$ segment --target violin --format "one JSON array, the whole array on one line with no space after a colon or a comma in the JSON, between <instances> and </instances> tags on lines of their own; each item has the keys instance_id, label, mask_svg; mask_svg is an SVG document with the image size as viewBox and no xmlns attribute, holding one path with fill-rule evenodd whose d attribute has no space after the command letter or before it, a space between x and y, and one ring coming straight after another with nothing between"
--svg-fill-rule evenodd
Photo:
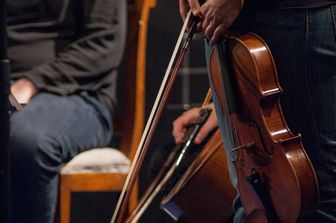
<instances>
[{"instance_id":1,"label":"violin","mask_svg":"<svg viewBox=\"0 0 336 223\"><path fill-rule=\"evenodd\" d=\"M275 63L267 45L260 37L252 33L241 35L230 35L225 40L212 49L209 65L210 77L214 87L214 91L218 98L222 115L226 128L226 136L223 140L234 164L237 176L237 187L241 201L247 216L245 222L293 223L298 221L307 219L316 209L318 200L318 184L314 170L302 144L300 135L294 135L287 125L281 109L279 98L283 90L279 85Z\"/></svg>"}]
</instances>

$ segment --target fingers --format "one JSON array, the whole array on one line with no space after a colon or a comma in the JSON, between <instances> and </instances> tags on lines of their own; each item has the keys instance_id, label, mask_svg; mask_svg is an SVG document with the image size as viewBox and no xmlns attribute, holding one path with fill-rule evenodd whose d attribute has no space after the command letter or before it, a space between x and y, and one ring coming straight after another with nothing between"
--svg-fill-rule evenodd
<instances>
[{"instance_id":1,"label":"fingers","mask_svg":"<svg viewBox=\"0 0 336 223\"><path fill-rule=\"evenodd\" d=\"M209 35L210 45L213 45L217 43L225 34L227 27L225 25L221 24L222 25L217 26L214 32Z\"/></svg>"},{"instance_id":2,"label":"fingers","mask_svg":"<svg viewBox=\"0 0 336 223\"><path fill-rule=\"evenodd\" d=\"M203 31L209 40L211 45L214 45L220 38L224 36L227 30L236 19L240 12L243 6L244 0L206 0L205 3L200 6L198 0L179 0L180 6L180 14L184 20L189 10L191 10L194 16L200 17L200 21L197 27L197 31ZM188 24L189 29L191 24Z\"/></svg>"},{"instance_id":3,"label":"fingers","mask_svg":"<svg viewBox=\"0 0 336 223\"><path fill-rule=\"evenodd\" d=\"M202 21L202 30L204 31L212 25L212 21L213 17L207 9L206 4L205 6L203 5L201 9L200 14L204 15L204 19Z\"/></svg>"},{"instance_id":4,"label":"fingers","mask_svg":"<svg viewBox=\"0 0 336 223\"><path fill-rule=\"evenodd\" d=\"M240 13L244 1L240 0L208 0L201 6L198 14L202 15L204 17L201 22L201 26L202 30L212 46L213 45L220 40L220 38L224 36L228 29L236 19Z\"/></svg>"},{"instance_id":5,"label":"fingers","mask_svg":"<svg viewBox=\"0 0 336 223\"><path fill-rule=\"evenodd\" d=\"M188 12L190 8L189 5L188 0L179 0L179 6L180 14L183 20L184 21Z\"/></svg>"},{"instance_id":6,"label":"fingers","mask_svg":"<svg viewBox=\"0 0 336 223\"><path fill-rule=\"evenodd\" d=\"M187 30L191 30L190 29L193 23L195 17L200 17L200 5L198 1L199 0L179 0L180 17L181 16L184 22L186 18L189 11L190 10L191 10L193 15L189 21L187 25ZM196 31L197 32L201 32L202 30L201 31L200 25L198 25Z\"/></svg>"},{"instance_id":7,"label":"fingers","mask_svg":"<svg viewBox=\"0 0 336 223\"><path fill-rule=\"evenodd\" d=\"M200 5L198 1L199 0L179 0L179 4L180 14L183 20L184 21L189 10L191 10L191 11L194 16L199 16L200 12Z\"/></svg>"},{"instance_id":8,"label":"fingers","mask_svg":"<svg viewBox=\"0 0 336 223\"><path fill-rule=\"evenodd\" d=\"M204 30L204 33L208 40L210 40L213 35L214 32L217 27L216 24L214 24L211 20L210 22L206 27Z\"/></svg>"},{"instance_id":9,"label":"fingers","mask_svg":"<svg viewBox=\"0 0 336 223\"><path fill-rule=\"evenodd\" d=\"M191 12L192 12L194 16L198 16L200 12L200 5L198 1L199 0L188 0Z\"/></svg>"},{"instance_id":10,"label":"fingers","mask_svg":"<svg viewBox=\"0 0 336 223\"><path fill-rule=\"evenodd\" d=\"M228 27L217 17L214 17L208 16L211 20L204 30L204 33L205 35L208 39L211 45L215 44L219 39L225 32Z\"/></svg>"},{"instance_id":11,"label":"fingers","mask_svg":"<svg viewBox=\"0 0 336 223\"><path fill-rule=\"evenodd\" d=\"M195 144L199 144L203 142L206 137L216 128L218 127L217 117L216 116L213 105L210 107L212 110L212 111L206 122L204 124L197 135L194 142Z\"/></svg>"},{"instance_id":12,"label":"fingers","mask_svg":"<svg viewBox=\"0 0 336 223\"><path fill-rule=\"evenodd\" d=\"M219 13L218 14L218 9L213 7L210 5L206 3L201 8L201 13L205 15L205 17L202 24L202 30L212 46L216 43L226 30L227 27L225 25L223 19L223 15Z\"/></svg>"},{"instance_id":13,"label":"fingers","mask_svg":"<svg viewBox=\"0 0 336 223\"><path fill-rule=\"evenodd\" d=\"M172 134L174 138L176 144L180 144L182 143L186 133L188 127L192 121L196 120L200 117L199 112L200 108L194 108L185 112L180 116L173 122L173 127Z\"/></svg>"}]
</instances>

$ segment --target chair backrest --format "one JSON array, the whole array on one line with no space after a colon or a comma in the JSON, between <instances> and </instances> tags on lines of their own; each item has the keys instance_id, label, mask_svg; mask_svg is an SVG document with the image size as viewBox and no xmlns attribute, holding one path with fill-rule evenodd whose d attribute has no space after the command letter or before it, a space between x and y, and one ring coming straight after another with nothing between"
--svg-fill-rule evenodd
<instances>
[{"instance_id":1,"label":"chair backrest","mask_svg":"<svg viewBox=\"0 0 336 223\"><path fill-rule=\"evenodd\" d=\"M125 53L120 78L121 76L121 81L119 81L119 97L121 109L121 113L114 121L116 134L119 135L120 139L117 146L132 161L141 138L144 126L145 112L145 67L147 32L147 24L150 8L154 7L155 3L155 0L128 0L128 29Z\"/></svg>"}]
</instances>

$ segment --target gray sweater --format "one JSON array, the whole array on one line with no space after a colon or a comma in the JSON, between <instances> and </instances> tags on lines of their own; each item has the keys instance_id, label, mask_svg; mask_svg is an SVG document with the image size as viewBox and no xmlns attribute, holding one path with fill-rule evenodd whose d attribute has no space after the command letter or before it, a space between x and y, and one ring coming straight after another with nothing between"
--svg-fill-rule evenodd
<instances>
[{"instance_id":1,"label":"gray sweater","mask_svg":"<svg viewBox=\"0 0 336 223\"><path fill-rule=\"evenodd\" d=\"M11 72L10 79L17 79L24 76L33 81L40 91L45 91L63 95L75 94L84 91L96 96L102 102L114 113L116 105L116 81L117 69L121 61L126 37L126 0L7 0L8 48L8 56L10 60Z\"/></svg>"}]
</instances>

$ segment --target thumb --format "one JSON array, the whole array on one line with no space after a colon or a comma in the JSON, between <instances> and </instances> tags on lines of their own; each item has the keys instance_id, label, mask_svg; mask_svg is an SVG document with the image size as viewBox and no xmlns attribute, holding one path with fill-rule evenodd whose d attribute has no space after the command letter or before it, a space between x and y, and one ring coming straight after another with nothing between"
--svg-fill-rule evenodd
<instances>
[{"instance_id":1,"label":"thumb","mask_svg":"<svg viewBox=\"0 0 336 223\"><path fill-rule=\"evenodd\" d=\"M188 0L191 12L192 12L194 16L197 16L200 12L200 5L198 1L199 0Z\"/></svg>"}]
</instances>

